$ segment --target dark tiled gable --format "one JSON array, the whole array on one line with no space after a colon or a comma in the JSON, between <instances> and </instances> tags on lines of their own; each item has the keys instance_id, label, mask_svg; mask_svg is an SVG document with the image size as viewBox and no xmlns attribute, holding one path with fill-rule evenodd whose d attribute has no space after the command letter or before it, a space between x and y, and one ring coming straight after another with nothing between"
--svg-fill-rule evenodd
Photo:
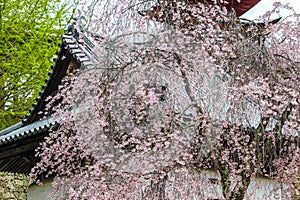
<instances>
[{"instance_id":1,"label":"dark tiled gable","mask_svg":"<svg viewBox=\"0 0 300 200\"><path fill-rule=\"evenodd\" d=\"M90 59L95 56L90 53L92 48L88 45L83 45L79 40L77 31L71 26L68 30L68 34L62 36L62 42L60 45L60 50L57 54L57 59L55 59L55 64L56 65L52 66L53 71L49 74L49 78L45 81L46 85L43 87L39 98L37 98L37 103L33 107L28 116L22 122L26 125L35 121L41 117L37 114L45 107L45 101L46 97L52 94L56 91L62 79L66 74L71 62L75 64L76 68L87 67L94 64ZM89 40L84 36L85 40Z\"/></svg>"},{"instance_id":2,"label":"dark tiled gable","mask_svg":"<svg viewBox=\"0 0 300 200\"><path fill-rule=\"evenodd\" d=\"M0 146L8 143L22 139L27 137L32 136L41 132L43 132L47 131L51 127L58 124L58 121L52 118L53 117L48 117L48 118L37 121L22 127L22 126L14 130L7 132L7 133L0 136ZM0 156L0 159L5 153L2 152Z\"/></svg>"},{"instance_id":3,"label":"dark tiled gable","mask_svg":"<svg viewBox=\"0 0 300 200\"><path fill-rule=\"evenodd\" d=\"M45 108L45 101L48 96L54 94L57 90L58 86L63 78L71 67L82 68L88 67L93 65L92 59L97 59L93 53L92 49L95 45L85 36L82 37L84 44L79 40L79 34L73 26L68 27L68 33L62 36L62 42L60 45L60 50L57 54L57 58L55 60L55 65L51 67L53 72L49 73L49 78L44 82L46 83L42 88L39 98L37 98L35 103L27 116L23 121L5 129L0 132L0 171L5 171L23 173L29 173L37 159L34 156L34 150L47 134L50 128L54 128L58 126L58 121L49 116L48 118L43 119L39 112Z\"/></svg>"}]
</instances>

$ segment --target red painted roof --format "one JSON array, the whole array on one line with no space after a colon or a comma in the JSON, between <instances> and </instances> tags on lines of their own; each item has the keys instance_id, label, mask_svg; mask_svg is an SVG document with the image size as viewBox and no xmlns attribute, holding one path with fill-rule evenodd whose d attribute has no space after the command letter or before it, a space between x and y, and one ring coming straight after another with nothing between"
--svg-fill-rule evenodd
<instances>
[{"instance_id":1,"label":"red painted roof","mask_svg":"<svg viewBox=\"0 0 300 200\"><path fill-rule=\"evenodd\" d=\"M217 4L226 7L228 11L231 11L232 9L236 12L236 16L240 16L247 12L249 10L259 2L261 1L259 0L239 0L240 2L239 4L237 0L226 0L226 2L225 4L224 2L225 0L217 0ZM190 4L204 3L211 4L209 5L215 4L215 1L213 0L186 0L184 1ZM175 1L173 0L172 0L170 1Z\"/></svg>"}]
</instances>

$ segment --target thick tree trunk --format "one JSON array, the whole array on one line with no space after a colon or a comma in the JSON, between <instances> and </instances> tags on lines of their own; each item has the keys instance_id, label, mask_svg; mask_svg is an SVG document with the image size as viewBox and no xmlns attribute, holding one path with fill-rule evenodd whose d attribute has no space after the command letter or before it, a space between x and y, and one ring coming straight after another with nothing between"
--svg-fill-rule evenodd
<instances>
[{"instance_id":1,"label":"thick tree trunk","mask_svg":"<svg viewBox=\"0 0 300 200\"><path fill-rule=\"evenodd\" d=\"M226 200L243 200L246 194L248 186L249 186L251 180L251 176L245 174L247 174L247 172L246 171L242 172L241 177L242 178L241 182L235 185L233 190L229 190L232 185L231 181L230 180L230 173L227 165L221 165L219 172L221 176L221 183L223 195Z\"/></svg>"},{"instance_id":2,"label":"thick tree trunk","mask_svg":"<svg viewBox=\"0 0 300 200\"><path fill-rule=\"evenodd\" d=\"M166 186L167 175L166 174L163 178L157 177L159 178L154 178L154 180L151 180L151 183L143 195L143 199L163 200L167 199L166 198L165 188Z\"/></svg>"}]
</instances>

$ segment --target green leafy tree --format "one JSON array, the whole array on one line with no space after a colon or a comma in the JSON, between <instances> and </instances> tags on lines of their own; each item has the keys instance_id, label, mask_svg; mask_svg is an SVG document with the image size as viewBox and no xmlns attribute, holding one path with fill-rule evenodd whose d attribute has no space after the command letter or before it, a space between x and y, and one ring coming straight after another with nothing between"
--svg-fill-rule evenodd
<instances>
[{"instance_id":1,"label":"green leafy tree","mask_svg":"<svg viewBox=\"0 0 300 200\"><path fill-rule=\"evenodd\" d=\"M66 1L52 0L1 0L0 7L0 99L0 130L9 126L23 119L30 109L43 85L52 62L54 54L58 49L59 37L63 32L71 17L74 9L74 4Z\"/></svg>"}]
</instances>

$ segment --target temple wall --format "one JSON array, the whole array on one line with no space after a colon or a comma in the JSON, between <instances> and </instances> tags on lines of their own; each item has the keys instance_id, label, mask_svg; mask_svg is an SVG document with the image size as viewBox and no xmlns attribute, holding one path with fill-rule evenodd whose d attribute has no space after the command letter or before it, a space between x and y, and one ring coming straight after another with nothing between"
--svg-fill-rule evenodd
<instances>
[{"instance_id":1,"label":"temple wall","mask_svg":"<svg viewBox=\"0 0 300 200\"><path fill-rule=\"evenodd\" d=\"M52 190L52 185L51 187L52 179L47 179L43 181L43 185L41 185L31 184L28 189L27 200L50 200L50 198L49 196Z\"/></svg>"},{"instance_id":2,"label":"temple wall","mask_svg":"<svg viewBox=\"0 0 300 200\"><path fill-rule=\"evenodd\" d=\"M21 174L10 173L0 172L0 199L3 200L26 200L27 198L27 192L29 181L29 180L28 176Z\"/></svg>"},{"instance_id":3,"label":"temple wall","mask_svg":"<svg viewBox=\"0 0 300 200\"><path fill-rule=\"evenodd\" d=\"M264 177L253 178L248 188L247 193L245 200L285 200L292 199L289 194L286 190L287 186L271 179L263 178ZM193 195L193 199L202 200L212 199L217 200L224 200L220 183L220 178L216 171L210 170L203 170L200 175L199 173L196 179L202 183L200 188L194 188L191 190L198 191ZM51 182L53 181L50 179L44 180L42 185L31 184L28 189L28 193L27 196L28 200L50 200L49 194L51 193L52 189ZM182 179L182 183L187 187L186 193L191 193L189 184L185 184L184 182L190 180L190 174L185 174L186 180ZM170 186L167 182L166 189L170 191ZM169 174L171 177L173 175Z\"/></svg>"}]
</instances>

